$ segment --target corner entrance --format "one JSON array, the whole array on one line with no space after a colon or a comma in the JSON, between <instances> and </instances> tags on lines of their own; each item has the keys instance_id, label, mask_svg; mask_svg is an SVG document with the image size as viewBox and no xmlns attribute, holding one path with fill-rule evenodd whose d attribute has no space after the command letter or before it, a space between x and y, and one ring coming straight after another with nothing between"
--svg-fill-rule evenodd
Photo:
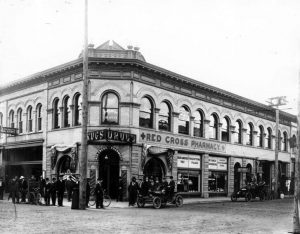
<instances>
[{"instance_id":1,"label":"corner entrance","mask_svg":"<svg viewBox=\"0 0 300 234\"><path fill-rule=\"evenodd\" d=\"M117 152L113 150L109 149L102 151L98 158L99 162L99 177L103 179L103 188L106 189L107 193L109 194L112 199L117 198L117 192L119 180L119 170L120 172L119 164L120 158Z\"/></svg>"},{"instance_id":2,"label":"corner entrance","mask_svg":"<svg viewBox=\"0 0 300 234\"><path fill-rule=\"evenodd\" d=\"M71 173L75 173L75 165L71 157L67 155L63 155L59 160L57 164L57 177L61 174Z\"/></svg>"},{"instance_id":3,"label":"corner entrance","mask_svg":"<svg viewBox=\"0 0 300 234\"><path fill-rule=\"evenodd\" d=\"M154 178L158 177L160 179L166 175L164 164L161 159L154 157L153 157L145 164L144 171L144 175L148 177L152 177L151 176Z\"/></svg>"}]
</instances>

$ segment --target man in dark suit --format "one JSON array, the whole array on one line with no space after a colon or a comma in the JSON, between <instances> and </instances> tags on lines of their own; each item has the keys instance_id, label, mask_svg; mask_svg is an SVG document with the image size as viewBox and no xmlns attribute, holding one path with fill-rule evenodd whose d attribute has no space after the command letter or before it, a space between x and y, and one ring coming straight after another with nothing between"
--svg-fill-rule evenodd
<instances>
[{"instance_id":1,"label":"man in dark suit","mask_svg":"<svg viewBox=\"0 0 300 234\"><path fill-rule=\"evenodd\" d=\"M134 206L136 202L137 198L138 190L139 190L139 186L137 182L136 183L136 178L134 177L132 177L132 179L130 183L128 188L129 196L129 206Z\"/></svg>"},{"instance_id":2,"label":"man in dark suit","mask_svg":"<svg viewBox=\"0 0 300 234\"><path fill-rule=\"evenodd\" d=\"M96 209L103 208L104 210L103 201L103 194L104 196L102 185L102 180L103 179L99 178L98 177L97 182L95 189L96 205Z\"/></svg>"},{"instance_id":3,"label":"man in dark suit","mask_svg":"<svg viewBox=\"0 0 300 234\"><path fill-rule=\"evenodd\" d=\"M169 198L172 198L174 194L175 187L175 183L173 179L173 176L170 176L170 180L168 184L168 188L167 186L168 190Z\"/></svg>"},{"instance_id":4,"label":"man in dark suit","mask_svg":"<svg viewBox=\"0 0 300 234\"><path fill-rule=\"evenodd\" d=\"M24 177L22 175L20 178L20 186L21 198L21 202L25 203L26 201L26 197L28 190L28 184Z\"/></svg>"},{"instance_id":5,"label":"man in dark suit","mask_svg":"<svg viewBox=\"0 0 300 234\"><path fill-rule=\"evenodd\" d=\"M45 193L44 197L45 201L45 205L48 206L50 205L50 196L51 184L49 178L46 178L45 181L46 182L45 187L45 191L44 195Z\"/></svg>"},{"instance_id":6,"label":"man in dark suit","mask_svg":"<svg viewBox=\"0 0 300 234\"><path fill-rule=\"evenodd\" d=\"M57 191L56 186L56 178L54 178L56 177L52 178L52 181L50 187L50 193L52 204L54 207L56 204L56 189Z\"/></svg>"},{"instance_id":7,"label":"man in dark suit","mask_svg":"<svg viewBox=\"0 0 300 234\"><path fill-rule=\"evenodd\" d=\"M63 175L61 175L60 174L59 179L56 183L57 195L58 202L58 206L63 206L63 199L65 188L65 182L63 180Z\"/></svg>"},{"instance_id":8,"label":"man in dark suit","mask_svg":"<svg viewBox=\"0 0 300 234\"><path fill-rule=\"evenodd\" d=\"M5 187L4 181L2 177L0 179L0 200L3 200L4 189Z\"/></svg>"},{"instance_id":9,"label":"man in dark suit","mask_svg":"<svg viewBox=\"0 0 300 234\"><path fill-rule=\"evenodd\" d=\"M89 204L90 194L90 183L89 185L90 180L91 179L87 178L86 189L86 207L88 208L89 207L88 202Z\"/></svg>"}]
</instances>

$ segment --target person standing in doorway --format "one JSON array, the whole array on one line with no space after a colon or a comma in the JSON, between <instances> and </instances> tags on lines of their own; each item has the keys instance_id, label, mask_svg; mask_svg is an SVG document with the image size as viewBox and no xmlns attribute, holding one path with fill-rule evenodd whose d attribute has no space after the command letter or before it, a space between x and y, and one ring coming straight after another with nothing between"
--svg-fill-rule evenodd
<instances>
[{"instance_id":1,"label":"person standing in doorway","mask_svg":"<svg viewBox=\"0 0 300 234\"><path fill-rule=\"evenodd\" d=\"M103 194L104 196L102 185L102 180L103 179L99 178L98 177L97 182L95 189L96 205L96 209L103 208L104 210L103 201Z\"/></svg>"},{"instance_id":2,"label":"person standing in doorway","mask_svg":"<svg viewBox=\"0 0 300 234\"><path fill-rule=\"evenodd\" d=\"M128 188L129 196L129 206L134 206L136 202L138 192L139 188L137 181L136 183L136 178L134 177L132 177L132 179L130 183Z\"/></svg>"},{"instance_id":3,"label":"person standing in doorway","mask_svg":"<svg viewBox=\"0 0 300 234\"><path fill-rule=\"evenodd\" d=\"M59 179L56 184L57 193L58 205L58 206L62 207L63 205L63 200L65 188L65 182L63 180L63 175L61 175L60 174Z\"/></svg>"},{"instance_id":4,"label":"person standing in doorway","mask_svg":"<svg viewBox=\"0 0 300 234\"><path fill-rule=\"evenodd\" d=\"M119 202L117 201L122 201L123 199L122 200L123 196L123 182L122 177L119 177L118 184L117 193L117 197L116 201Z\"/></svg>"},{"instance_id":5,"label":"person standing in doorway","mask_svg":"<svg viewBox=\"0 0 300 234\"><path fill-rule=\"evenodd\" d=\"M51 184L49 178L46 178L45 181L46 182L45 187L45 191L44 195L45 193L44 197L45 201L45 205L48 206L50 205L50 196Z\"/></svg>"},{"instance_id":6,"label":"person standing in doorway","mask_svg":"<svg viewBox=\"0 0 300 234\"><path fill-rule=\"evenodd\" d=\"M65 185L66 183L67 197L68 202L70 202L72 197L72 192L74 183L71 179L71 176L68 176Z\"/></svg>"}]
</instances>

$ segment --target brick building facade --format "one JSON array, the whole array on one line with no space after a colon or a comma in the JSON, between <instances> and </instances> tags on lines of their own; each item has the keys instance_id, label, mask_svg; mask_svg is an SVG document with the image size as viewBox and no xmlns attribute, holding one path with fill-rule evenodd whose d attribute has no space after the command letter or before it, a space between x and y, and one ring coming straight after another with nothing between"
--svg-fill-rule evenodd
<instances>
[{"instance_id":1,"label":"brick building facade","mask_svg":"<svg viewBox=\"0 0 300 234\"><path fill-rule=\"evenodd\" d=\"M204 197L213 196L229 196L234 190L239 188L254 176L265 181L271 187L274 179L275 137L275 110L259 103L174 73L146 62L142 54L135 48L124 49L116 43L107 42L96 48L89 47L88 150L88 176L94 184L97 177L103 177L105 186L113 198L116 194L116 185L120 175L125 188L133 175L140 178L145 175L159 178L173 176L177 183L177 191L191 195ZM80 54L78 59L33 75L24 79L9 84L1 88L0 97L0 123L3 133L6 127L18 128L17 135L0 134L0 156L1 176L10 177L15 175L28 177L32 174L48 177L56 177L60 174L79 173L81 129L82 58ZM296 133L296 116L280 111L279 175L283 190L285 181L291 178L293 153L287 141Z\"/></svg>"}]
</instances>

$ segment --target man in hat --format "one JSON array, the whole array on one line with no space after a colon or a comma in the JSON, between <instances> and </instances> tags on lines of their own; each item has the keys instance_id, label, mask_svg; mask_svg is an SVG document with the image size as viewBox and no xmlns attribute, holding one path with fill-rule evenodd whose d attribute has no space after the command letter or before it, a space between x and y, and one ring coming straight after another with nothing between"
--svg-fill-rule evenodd
<instances>
[{"instance_id":1,"label":"man in hat","mask_svg":"<svg viewBox=\"0 0 300 234\"><path fill-rule=\"evenodd\" d=\"M5 187L4 181L2 177L0 179L0 200L3 200L4 189Z\"/></svg>"},{"instance_id":2,"label":"man in hat","mask_svg":"<svg viewBox=\"0 0 300 234\"><path fill-rule=\"evenodd\" d=\"M168 189L169 198L172 198L174 194L175 187L175 183L173 179L173 176L170 176L170 180L167 187Z\"/></svg>"},{"instance_id":3,"label":"man in hat","mask_svg":"<svg viewBox=\"0 0 300 234\"><path fill-rule=\"evenodd\" d=\"M103 179L99 178L98 177L97 182L95 189L96 206L96 209L103 208L104 210L103 201L103 194L104 196L102 185L102 180Z\"/></svg>"},{"instance_id":4,"label":"man in hat","mask_svg":"<svg viewBox=\"0 0 300 234\"><path fill-rule=\"evenodd\" d=\"M59 179L56 184L57 193L58 205L59 206L61 206L62 208L63 204L63 199L65 188L65 182L63 180L63 175L61 175L60 174Z\"/></svg>"},{"instance_id":5,"label":"man in hat","mask_svg":"<svg viewBox=\"0 0 300 234\"><path fill-rule=\"evenodd\" d=\"M28 189L28 184L23 175L22 177L21 175L20 180L20 186L21 198L21 202L25 203L26 201L26 196Z\"/></svg>"},{"instance_id":6,"label":"man in hat","mask_svg":"<svg viewBox=\"0 0 300 234\"><path fill-rule=\"evenodd\" d=\"M51 184L49 178L46 178L45 181L46 182L45 187L44 200L45 198L45 205L48 206L50 205L50 196Z\"/></svg>"},{"instance_id":7,"label":"man in hat","mask_svg":"<svg viewBox=\"0 0 300 234\"><path fill-rule=\"evenodd\" d=\"M88 209L89 205L88 205L90 198L90 178L87 178L86 189L86 206Z\"/></svg>"},{"instance_id":8,"label":"man in hat","mask_svg":"<svg viewBox=\"0 0 300 234\"><path fill-rule=\"evenodd\" d=\"M56 178L54 177L53 176L52 181L50 187L50 194L53 207L54 206L56 205L56 190L57 192L56 185Z\"/></svg>"},{"instance_id":9,"label":"man in hat","mask_svg":"<svg viewBox=\"0 0 300 234\"><path fill-rule=\"evenodd\" d=\"M128 188L129 196L129 206L134 206L136 202L137 198L138 190L139 190L139 186L137 182L136 183L136 178L134 177L132 177L132 179L130 183Z\"/></svg>"}]
</instances>

